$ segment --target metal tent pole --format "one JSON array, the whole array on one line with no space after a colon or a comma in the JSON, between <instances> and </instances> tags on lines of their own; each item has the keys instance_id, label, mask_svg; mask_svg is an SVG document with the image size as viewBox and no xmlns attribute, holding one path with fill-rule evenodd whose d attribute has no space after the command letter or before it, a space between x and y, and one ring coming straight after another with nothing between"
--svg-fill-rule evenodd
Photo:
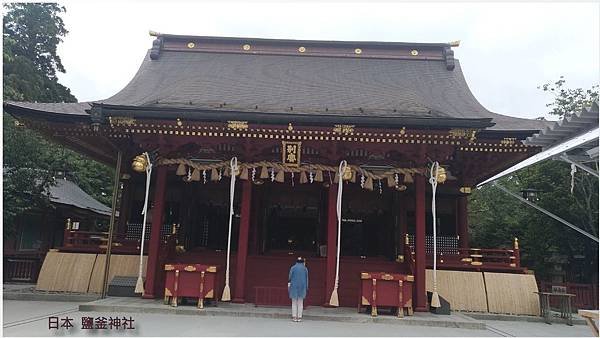
<instances>
[{"instance_id":1,"label":"metal tent pole","mask_svg":"<svg viewBox=\"0 0 600 338\"><path fill-rule=\"evenodd\" d=\"M553 218L554 219L566 225L572 229L576 231L597 242L599 242L599 239L591 234L583 230L569 222L550 212L542 208L514 193L509 190L503 186L496 182L493 182L493 186L499 189L522 202Z\"/></svg>"}]
</instances>

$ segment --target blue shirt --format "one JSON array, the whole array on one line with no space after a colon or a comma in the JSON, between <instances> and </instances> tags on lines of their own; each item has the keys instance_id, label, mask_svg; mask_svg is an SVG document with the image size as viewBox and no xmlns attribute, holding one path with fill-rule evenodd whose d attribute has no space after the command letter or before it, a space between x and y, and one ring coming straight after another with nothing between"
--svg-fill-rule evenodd
<instances>
[{"instance_id":1,"label":"blue shirt","mask_svg":"<svg viewBox=\"0 0 600 338\"><path fill-rule=\"evenodd\" d=\"M305 298L308 288L308 271L303 263L297 263L291 267L289 274L288 282L291 284L288 290L290 298Z\"/></svg>"}]
</instances>

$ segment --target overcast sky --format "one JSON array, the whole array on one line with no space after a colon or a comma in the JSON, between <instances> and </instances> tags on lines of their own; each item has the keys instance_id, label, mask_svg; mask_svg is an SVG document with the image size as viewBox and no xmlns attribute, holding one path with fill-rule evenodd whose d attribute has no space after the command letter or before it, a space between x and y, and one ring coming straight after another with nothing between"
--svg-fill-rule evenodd
<instances>
[{"instance_id":1,"label":"overcast sky","mask_svg":"<svg viewBox=\"0 0 600 338\"><path fill-rule=\"evenodd\" d=\"M61 83L69 87L80 101L103 99L115 94L133 77L153 39L148 35L149 30L173 34L231 36L271 38L419 42L446 42L461 40L460 47L454 48L456 57L460 59L468 84L480 102L491 111L508 115L533 118L544 115L547 109L544 105L553 99L537 88L541 84L556 80L563 74L569 86L588 88L599 82L600 66L600 4L592 2L582 3L407 3L375 2L365 3L351 2L315 3L273 2L257 3L170 1L89 2L63 1L67 9L64 19L69 33L58 49L67 73L59 75Z\"/></svg>"}]
</instances>

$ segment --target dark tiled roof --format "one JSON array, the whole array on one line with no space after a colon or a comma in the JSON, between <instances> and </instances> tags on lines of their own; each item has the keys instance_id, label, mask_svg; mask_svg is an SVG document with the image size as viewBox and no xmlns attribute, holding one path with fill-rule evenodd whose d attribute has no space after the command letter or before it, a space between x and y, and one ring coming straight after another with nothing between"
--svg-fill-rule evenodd
<instances>
[{"instance_id":1,"label":"dark tiled roof","mask_svg":"<svg viewBox=\"0 0 600 338\"><path fill-rule=\"evenodd\" d=\"M162 35L156 41L146 56L138 72L127 86L114 96L98 102L108 106L131 107L167 110L177 108L195 111L200 115L204 111L231 111L275 114L293 114L313 116L331 116L343 123L352 118L370 117L403 118L419 118L435 120L454 119L490 119L495 124L490 130L525 131L536 131L546 127L543 121L515 118L490 112L479 103L468 88L458 61L451 59L455 68L448 67L447 52L449 44L426 44L370 43L381 53L388 53L398 46L428 46L420 59L384 55L380 57L357 57L335 56L293 55L277 55L277 51L269 50L271 44L291 45L299 40L272 40L256 39L251 43L265 43L265 53L219 51L219 47L231 48L228 44L248 40L243 38L196 37L211 47L205 51L178 49L177 43L194 37ZM304 41L320 48L329 44L338 49L354 43ZM65 109L62 113L85 114L85 107L77 105ZM38 104L35 109L56 112L61 107ZM209 45L215 41L224 45Z\"/></svg>"},{"instance_id":2,"label":"dark tiled roof","mask_svg":"<svg viewBox=\"0 0 600 338\"><path fill-rule=\"evenodd\" d=\"M5 101L5 104L36 111L43 111L52 113L57 114L72 115L81 116L86 116L90 115L85 111L91 108L91 102L67 103L47 103L27 102L23 102Z\"/></svg>"},{"instance_id":3,"label":"dark tiled roof","mask_svg":"<svg viewBox=\"0 0 600 338\"><path fill-rule=\"evenodd\" d=\"M111 209L98 201L84 191L77 185L71 181L57 178L55 181L55 185L50 186L49 190L51 202L73 206L82 209L87 210L100 215L110 216L111 212Z\"/></svg>"}]
</instances>

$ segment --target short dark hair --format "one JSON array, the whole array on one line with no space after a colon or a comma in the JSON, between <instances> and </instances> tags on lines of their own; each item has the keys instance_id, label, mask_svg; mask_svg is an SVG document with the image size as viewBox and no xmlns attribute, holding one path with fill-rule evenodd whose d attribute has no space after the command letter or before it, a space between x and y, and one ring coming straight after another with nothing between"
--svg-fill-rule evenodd
<instances>
[{"instance_id":1,"label":"short dark hair","mask_svg":"<svg viewBox=\"0 0 600 338\"><path fill-rule=\"evenodd\" d=\"M304 258L302 257L298 257L296 261L298 263L304 263Z\"/></svg>"}]
</instances>

